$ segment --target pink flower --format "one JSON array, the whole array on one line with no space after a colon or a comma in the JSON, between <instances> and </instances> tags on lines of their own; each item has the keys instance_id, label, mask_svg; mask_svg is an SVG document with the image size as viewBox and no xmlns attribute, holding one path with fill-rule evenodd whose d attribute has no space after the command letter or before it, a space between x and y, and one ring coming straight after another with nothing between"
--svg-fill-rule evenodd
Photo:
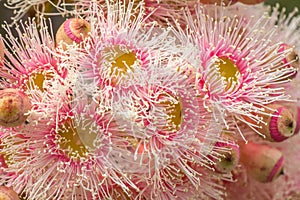
<instances>
[{"instance_id":1,"label":"pink flower","mask_svg":"<svg viewBox=\"0 0 300 200\"><path fill-rule=\"evenodd\" d=\"M84 33L79 29L71 29L69 20L61 30L62 34L69 27L69 36L79 39L56 47L50 23L41 18L39 27L33 20L21 24L16 29L19 40L12 35L12 29L5 25L8 35L4 40L6 47L4 65L0 72L2 87L19 89L29 98L32 107L26 110L26 121L13 127L0 126L0 184L9 187L29 199L221 199L231 197L251 198L259 195L264 198L296 197L299 183L295 175L299 170L293 167L298 159L295 153L298 140L295 135L278 145L267 142L250 131L275 139L269 133L272 127L279 142L292 136L296 121L292 113L277 103L289 102L290 98L285 89L296 70L292 65L296 65L296 58L291 58L292 48L297 42L293 36L293 44L287 44L288 39L277 34L298 22L282 18L283 24L273 28L276 10L270 19L268 14L251 18L247 13L237 16L232 14L235 9L245 9L244 7L203 5L197 4L195 14L191 6L195 1L117 1L84 1L83 7L73 13L77 17L85 20ZM286 180L293 189L287 190L274 180L282 171L283 153L288 165L278 180ZM247 138L253 146L241 144L238 133ZM267 182L274 181L263 186L249 176ZM264 169L265 154L268 158L267 173ZM190 11L177 9L183 5L189 7ZM290 149L287 141L295 147ZM249 184L251 188L247 188L242 184ZM240 185L233 183L235 179Z\"/></svg>"},{"instance_id":2,"label":"pink flower","mask_svg":"<svg viewBox=\"0 0 300 200\"><path fill-rule=\"evenodd\" d=\"M119 127L120 131L111 136L113 143L124 149L118 153L122 159L118 161L125 173L139 174L141 178L140 195L150 198L156 198L161 199L187 195L192 196L200 193L205 196L220 195L218 186L214 187L212 182L224 178L219 174L211 171L211 174L204 177L202 174L212 169L213 162L206 156L209 154L218 154L213 150L215 142L219 139L220 128L219 124L215 123L208 105L197 95L193 81L193 77L188 74L187 70L189 66L187 63L176 57L171 57L165 62L161 61L159 57L145 69L149 72L128 86L119 86L115 88L113 98L113 105L112 105L115 122ZM175 171L180 172L178 178L173 178L171 174L175 176ZM195 169L191 166L198 166ZM181 66L180 70L177 66Z\"/></svg>"},{"instance_id":3,"label":"pink flower","mask_svg":"<svg viewBox=\"0 0 300 200\"><path fill-rule=\"evenodd\" d=\"M111 161L107 161L107 155L110 151L110 144L108 132L109 131L97 124L101 120L102 125L110 119L97 119L86 117L90 115L82 110L80 116L76 114L70 119L58 123L54 116L51 118L38 119L21 128L7 131L1 138L2 144L2 154L6 156L5 161L8 167L2 168L3 172L1 176L2 184L6 184L14 187L18 192L22 192L30 199L40 199L44 197L51 198L72 198L77 199L91 195L97 198L109 197L107 191L109 187L117 182L123 183L119 177L120 175L115 171L111 165ZM93 143L87 143L85 139L80 138L80 132L88 134ZM8 181L5 176L12 173L16 176L10 175ZM126 184L121 186L126 189ZM17 137L20 133L23 137ZM85 128L88 128L88 133Z\"/></svg>"},{"instance_id":4,"label":"pink flower","mask_svg":"<svg viewBox=\"0 0 300 200\"><path fill-rule=\"evenodd\" d=\"M82 43L83 48L78 48L77 46L71 47L66 51L61 52L62 65L66 65L66 68L78 69L80 73L79 79L76 84L83 84L79 88L89 88L89 92L94 92L99 88L108 90L119 85L128 85L137 80L143 81L139 76L144 76L147 72L148 65L156 57L160 57L161 60L167 59L169 52L176 51L173 45L175 39L169 35L169 31L159 28L154 23L146 24L142 12L135 17L134 11L132 7L127 7L120 4L114 4L106 2L107 14L102 6L93 3L87 13L86 19L91 25L91 30L90 37ZM76 57L68 56L74 54L78 55ZM137 7L142 8L141 3Z\"/></svg>"},{"instance_id":5,"label":"pink flower","mask_svg":"<svg viewBox=\"0 0 300 200\"><path fill-rule=\"evenodd\" d=\"M19 40L17 42L12 33L12 29L8 25L4 26L7 33L7 37L4 41L7 49L5 49L5 54L7 58L4 62L4 65L0 71L0 75L3 79L0 84L4 88L15 88L19 89L27 94L31 101L33 110L40 112L50 116L57 113L58 106L61 109L65 109L63 104L65 96L68 94L70 89L68 84L65 80L68 72L66 70L60 63L56 55L56 51L53 33L52 32L51 22L49 20L49 27L47 24L47 20L41 18L41 20L38 28L36 22L29 20L20 26L15 28L17 32ZM55 102L51 99L56 95Z\"/></svg>"},{"instance_id":6,"label":"pink flower","mask_svg":"<svg viewBox=\"0 0 300 200\"><path fill-rule=\"evenodd\" d=\"M0 72L2 77L6 79L6 82L1 83L5 87L17 87L26 90L40 91L43 92L45 88L50 87L52 79L63 79L66 75L66 70L59 66L58 61L53 52L55 52L55 44L51 28L49 33L47 28L51 27L51 21L49 26L47 25L47 20L41 18L40 29L37 26L36 22L32 21L28 21L15 29L16 30L20 41L16 41L11 29L7 24L4 28L7 33L7 37L5 41L5 45L8 50L5 51L7 58L5 65Z\"/></svg>"},{"instance_id":7,"label":"pink flower","mask_svg":"<svg viewBox=\"0 0 300 200\"><path fill-rule=\"evenodd\" d=\"M23 194L30 199L41 199L45 197L57 199L64 198L110 198L110 186L118 185L128 192L129 185L136 188L132 182L122 174L120 170L113 166L114 161L108 155L111 150L110 136L114 129L110 122L111 117L106 111L107 107L97 107L97 115L95 115L95 106L89 101L89 96L79 95L73 88L75 84L73 79L75 75L70 67L67 72L65 66L57 58L57 53L53 39L53 35L48 33L46 23L43 19L40 30L36 27L36 23L31 21L17 29L19 36L19 41L14 40L10 29L5 27L9 37L5 41L7 47L11 49L13 53L5 52L8 58L5 62L5 67L0 75L5 79L0 83L5 87L21 88L28 96L32 105L25 123L14 128L7 128L1 127L1 151L5 164L1 168L0 183L11 186L19 193ZM98 92L100 103L105 96Z\"/></svg>"},{"instance_id":8,"label":"pink flower","mask_svg":"<svg viewBox=\"0 0 300 200\"><path fill-rule=\"evenodd\" d=\"M167 186L172 184L172 179L164 180L164 170L170 165L174 166L174 170L181 171L185 177L185 184L179 186L181 191L191 192L193 188L200 187L192 194L201 193L205 196L214 195L212 191L221 189L210 182L222 179L222 175L212 172L208 179L202 176L202 171L213 170L213 161L207 158L207 154L214 154L214 143L220 140L219 135L221 131L221 126L213 120L211 109L211 105L202 99L203 94L196 90L194 69L184 60L177 56L176 44L173 37L169 35L168 30L158 28L153 23L147 24L142 14L134 18L130 7L124 7L119 4L107 4L107 14L101 6L93 5L86 20L91 24L91 32L89 38L83 42L82 48L70 45L66 50L61 53L62 65L68 69L68 77L73 84L72 91L74 98L72 106L76 108L80 105L94 105L94 116L108 115L112 117L110 123L113 127L110 132L112 149L108 156L112 161L113 168L118 169L131 178L137 176L134 182L140 191L139 195L148 198L154 197L156 192L161 193ZM168 190L168 197L172 198L178 194L173 194L171 186ZM192 169L193 162L199 167ZM84 104L80 103L83 99L87 99ZM78 55L75 57L68 57L68 55ZM156 198L163 198L162 194ZM186 184L189 189L185 191Z\"/></svg>"},{"instance_id":9,"label":"pink flower","mask_svg":"<svg viewBox=\"0 0 300 200\"><path fill-rule=\"evenodd\" d=\"M227 127L229 120L239 120L249 125L252 129L257 130L256 124L260 121L257 113L265 112L263 108L266 104L278 101L286 101L290 98L286 93L283 86L290 81L287 78L295 69L283 67L281 61L287 55L287 51L279 52L280 44L274 35L277 31L275 27L266 29L264 25L267 20L267 14L255 21L250 18L245 19L241 19L237 16L231 17L227 14L230 10L225 7L216 9L212 14L209 10L213 17L205 14L209 11L204 7L198 6L195 17L188 12L186 15L187 24L191 28L185 31L179 28L174 33L181 41L181 43L188 47L182 52L197 70L197 80L199 90L206 93L205 98L209 100L219 113L223 115L222 120ZM262 135L261 131L255 131Z\"/></svg>"}]
</instances>

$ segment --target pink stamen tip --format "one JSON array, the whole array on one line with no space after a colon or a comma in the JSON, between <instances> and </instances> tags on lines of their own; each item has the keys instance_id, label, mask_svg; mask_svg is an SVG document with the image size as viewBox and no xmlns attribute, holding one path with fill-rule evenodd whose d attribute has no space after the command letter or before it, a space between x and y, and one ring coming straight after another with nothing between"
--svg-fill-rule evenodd
<instances>
[{"instance_id":1,"label":"pink stamen tip","mask_svg":"<svg viewBox=\"0 0 300 200\"><path fill-rule=\"evenodd\" d=\"M278 129L278 119L280 115L283 110L283 107L281 107L277 109L274 114L271 118L269 127L270 129L270 134L273 139L277 142L280 142L288 138L289 137L287 137L283 135L282 134Z\"/></svg>"},{"instance_id":2,"label":"pink stamen tip","mask_svg":"<svg viewBox=\"0 0 300 200\"><path fill-rule=\"evenodd\" d=\"M83 41L81 38L79 38L73 34L71 29L70 27L72 20L75 20L73 19L69 19L65 22L64 26L64 30L69 38L77 43L79 43Z\"/></svg>"},{"instance_id":3,"label":"pink stamen tip","mask_svg":"<svg viewBox=\"0 0 300 200\"><path fill-rule=\"evenodd\" d=\"M278 171L282 169L284 162L284 158L282 155L275 165L267 178L267 182L271 182L275 177L275 176L278 172Z\"/></svg>"}]
</instances>

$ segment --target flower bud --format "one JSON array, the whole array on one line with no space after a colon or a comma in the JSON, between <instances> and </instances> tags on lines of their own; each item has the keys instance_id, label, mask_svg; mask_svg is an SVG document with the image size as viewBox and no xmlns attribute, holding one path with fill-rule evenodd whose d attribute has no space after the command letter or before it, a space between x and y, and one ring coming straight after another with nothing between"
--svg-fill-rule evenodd
<instances>
[{"instance_id":1,"label":"flower bud","mask_svg":"<svg viewBox=\"0 0 300 200\"><path fill-rule=\"evenodd\" d=\"M266 110L266 114L262 115L264 123L260 123L258 124L262 127L261 128L257 130L259 131L265 135L267 140L271 141L280 142L294 135L296 126L296 121L295 117L291 111L286 107L278 104L270 104L268 109Z\"/></svg>"},{"instance_id":2,"label":"flower bud","mask_svg":"<svg viewBox=\"0 0 300 200\"><path fill-rule=\"evenodd\" d=\"M234 169L235 169L239 162L240 154L239 150L239 146L235 144L226 142L218 142L215 144L216 148L220 147L222 148L226 148L227 150L226 152L222 153L221 157L218 158L219 160L215 162L215 163L214 167L216 171L222 173L226 173L230 172Z\"/></svg>"},{"instance_id":3,"label":"flower bud","mask_svg":"<svg viewBox=\"0 0 300 200\"><path fill-rule=\"evenodd\" d=\"M31 108L31 103L29 97L21 91L17 89L14 89L10 88L8 89L0 90L0 125L6 127L13 127L18 126L25 122L27 118L26 112L27 113Z\"/></svg>"},{"instance_id":4,"label":"flower bud","mask_svg":"<svg viewBox=\"0 0 300 200\"><path fill-rule=\"evenodd\" d=\"M63 42L63 48L66 49L66 46L64 45L70 45L74 43L74 42L78 44L82 42L89 34L91 27L90 29L90 24L86 21L82 19L76 18L70 18L72 19L67 19L59 28L56 34L56 40L57 46L62 40Z\"/></svg>"},{"instance_id":5,"label":"flower bud","mask_svg":"<svg viewBox=\"0 0 300 200\"><path fill-rule=\"evenodd\" d=\"M20 199L17 193L11 188L4 186L0 186L0 199L3 200L18 200Z\"/></svg>"},{"instance_id":6,"label":"flower bud","mask_svg":"<svg viewBox=\"0 0 300 200\"><path fill-rule=\"evenodd\" d=\"M246 167L247 172L251 177L260 182L271 182L277 178L277 177L283 173L284 159L282 153L278 149L270 147L270 146L252 143L253 142L245 143L244 142L240 144L240 159L241 163Z\"/></svg>"}]
</instances>

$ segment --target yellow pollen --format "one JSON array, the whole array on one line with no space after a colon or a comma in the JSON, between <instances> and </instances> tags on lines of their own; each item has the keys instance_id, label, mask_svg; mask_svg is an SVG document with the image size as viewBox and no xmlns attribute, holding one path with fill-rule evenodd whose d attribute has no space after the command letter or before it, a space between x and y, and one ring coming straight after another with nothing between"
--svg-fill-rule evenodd
<instances>
[{"instance_id":1,"label":"yellow pollen","mask_svg":"<svg viewBox=\"0 0 300 200\"><path fill-rule=\"evenodd\" d=\"M113 46L115 47L105 49L104 52L104 56L106 60L110 63L110 74L109 74L113 79L114 83L118 82L121 78L121 77L125 75L129 72L134 70L134 65L136 61L137 63L137 58L134 52L129 50L124 47L120 48L119 46Z\"/></svg>"},{"instance_id":2,"label":"yellow pollen","mask_svg":"<svg viewBox=\"0 0 300 200\"><path fill-rule=\"evenodd\" d=\"M3 158L4 163L2 163L2 167L3 165L7 165L9 168L9 166L15 164L13 163L17 162L10 158L13 156L13 153L8 153L8 152L4 154L1 154L1 155ZM3 149L7 148L8 147L4 147Z\"/></svg>"},{"instance_id":3,"label":"yellow pollen","mask_svg":"<svg viewBox=\"0 0 300 200\"><path fill-rule=\"evenodd\" d=\"M49 72L39 72L31 74L30 79L28 83L28 86L32 88L33 87L38 87L36 88L43 92L44 92L44 82L47 80L49 80L53 78L53 74ZM32 84L34 85L31 85Z\"/></svg>"},{"instance_id":4,"label":"yellow pollen","mask_svg":"<svg viewBox=\"0 0 300 200\"><path fill-rule=\"evenodd\" d=\"M215 63L218 65L218 69L222 77L224 77L227 83L226 86L226 90L227 90L234 85L235 85L238 83L238 79L240 75L239 69L238 68L233 61L226 57L220 57L220 61Z\"/></svg>"},{"instance_id":5,"label":"yellow pollen","mask_svg":"<svg viewBox=\"0 0 300 200\"><path fill-rule=\"evenodd\" d=\"M88 151L84 145L82 143L78 134L78 133L77 129L72 126L74 125L68 124L63 124L65 125L60 126L57 133L60 137L58 141L59 141L60 148L66 151L70 155L75 157L76 158L80 157L84 157Z\"/></svg>"},{"instance_id":6,"label":"yellow pollen","mask_svg":"<svg viewBox=\"0 0 300 200\"><path fill-rule=\"evenodd\" d=\"M168 116L167 123L167 127L165 127L165 130L168 131L178 131L180 128L182 121L182 104L178 98L176 98L176 101L167 100L163 100L163 101L159 103L166 108L166 112ZM166 96L165 94L164 96Z\"/></svg>"}]
</instances>

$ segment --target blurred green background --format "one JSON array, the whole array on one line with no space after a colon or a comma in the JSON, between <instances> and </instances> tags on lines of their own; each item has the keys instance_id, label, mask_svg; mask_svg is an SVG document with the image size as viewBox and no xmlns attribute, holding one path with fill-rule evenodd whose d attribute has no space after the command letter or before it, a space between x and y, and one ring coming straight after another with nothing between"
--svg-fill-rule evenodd
<instances>
[{"instance_id":1,"label":"blurred green background","mask_svg":"<svg viewBox=\"0 0 300 200\"><path fill-rule=\"evenodd\" d=\"M269 5L273 5L273 6L277 3L278 3L282 6L280 7L285 7L289 13L291 11L296 7L299 9L300 7L300 0L265 0L265 3Z\"/></svg>"}]
</instances>

